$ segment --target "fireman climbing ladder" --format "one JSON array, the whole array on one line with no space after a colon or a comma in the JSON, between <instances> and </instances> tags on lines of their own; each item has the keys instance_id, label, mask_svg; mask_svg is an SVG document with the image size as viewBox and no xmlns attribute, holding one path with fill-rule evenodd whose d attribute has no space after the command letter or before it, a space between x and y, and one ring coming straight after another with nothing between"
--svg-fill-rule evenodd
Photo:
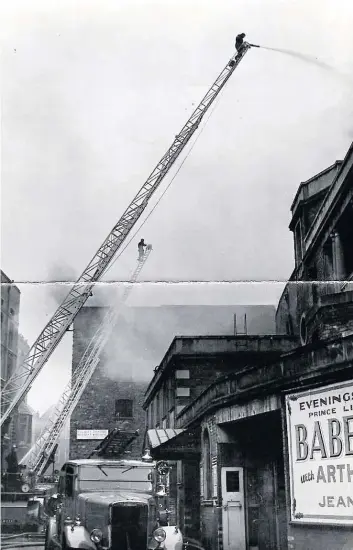
<instances>
[{"instance_id":1,"label":"fireman climbing ladder","mask_svg":"<svg viewBox=\"0 0 353 550\"><path fill-rule=\"evenodd\" d=\"M71 415L94 372L99 362L101 354L107 343L120 316L120 308L111 306L108 310L94 335L87 346L78 365L72 375L72 379L67 385L58 402L55 410L41 434L35 443L25 456L21 459L20 464L24 464L30 470L38 476L44 473L61 432L66 422ZM141 260L139 260L128 284L125 288L122 298L119 305L122 305L127 299L152 250L152 246L148 245Z\"/></svg>"},{"instance_id":2,"label":"fireman climbing ladder","mask_svg":"<svg viewBox=\"0 0 353 550\"><path fill-rule=\"evenodd\" d=\"M220 93L251 46L245 42L241 52L232 57L210 88L179 133L175 137L173 143L161 159L102 244L41 333L31 348L23 363L15 371L5 385L1 393L2 407L2 414L0 425L8 424L12 412L27 394L36 378L72 323L74 319L89 297L95 284L103 275L111 263L115 255L146 208L150 199L199 126L205 114Z\"/></svg>"}]
</instances>

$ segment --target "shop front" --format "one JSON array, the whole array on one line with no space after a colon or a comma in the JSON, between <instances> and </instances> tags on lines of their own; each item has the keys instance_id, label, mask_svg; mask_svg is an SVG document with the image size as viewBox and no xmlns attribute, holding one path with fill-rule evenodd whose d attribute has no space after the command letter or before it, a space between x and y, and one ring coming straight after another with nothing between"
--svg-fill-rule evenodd
<instances>
[{"instance_id":1,"label":"shop front","mask_svg":"<svg viewBox=\"0 0 353 550\"><path fill-rule=\"evenodd\" d=\"M353 383L347 380L333 384L314 386L300 392L284 392L244 404L235 404L218 410L202 420L201 447L201 504L200 508L202 541L207 549L234 550L346 550L353 550Z\"/></svg>"},{"instance_id":2,"label":"shop front","mask_svg":"<svg viewBox=\"0 0 353 550\"><path fill-rule=\"evenodd\" d=\"M202 494L201 499L201 521L203 542L207 548L212 549L217 538L217 548L225 550L254 550L285 549L287 545L287 526L282 424L280 399L273 396L262 400L258 400L242 405L235 405L219 410L203 421L201 473Z\"/></svg>"}]
</instances>

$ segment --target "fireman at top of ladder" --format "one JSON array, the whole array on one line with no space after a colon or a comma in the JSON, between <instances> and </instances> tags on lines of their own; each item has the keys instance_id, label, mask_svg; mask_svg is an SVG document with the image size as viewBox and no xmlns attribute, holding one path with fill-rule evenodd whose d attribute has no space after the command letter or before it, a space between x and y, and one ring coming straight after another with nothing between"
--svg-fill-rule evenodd
<instances>
[{"instance_id":1,"label":"fireman at top of ladder","mask_svg":"<svg viewBox=\"0 0 353 550\"><path fill-rule=\"evenodd\" d=\"M138 260L141 261L143 260L144 254L144 249L147 245L145 243L143 237L138 244L138 249L139 255Z\"/></svg>"},{"instance_id":2,"label":"fireman at top of ladder","mask_svg":"<svg viewBox=\"0 0 353 550\"><path fill-rule=\"evenodd\" d=\"M241 33L236 36L235 47L238 53L240 53L244 46L244 39L246 35L245 33Z\"/></svg>"}]
</instances>

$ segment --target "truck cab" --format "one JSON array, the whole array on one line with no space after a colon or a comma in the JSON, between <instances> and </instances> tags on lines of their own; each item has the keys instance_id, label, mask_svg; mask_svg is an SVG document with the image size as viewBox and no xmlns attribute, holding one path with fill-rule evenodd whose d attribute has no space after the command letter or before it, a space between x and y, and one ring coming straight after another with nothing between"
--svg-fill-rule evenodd
<instances>
[{"instance_id":1,"label":"truck cab","mask_svg":"<svg viewBox=\"0 0 353 550\"><path fill-rule=\"evenodd\" d=\"M143 461L95 459L69 461L63 466L60 475L57 494L49 499L46 510L49 517L47 526L45 546L46 550L61 549L65 550L83 548L87 550L107 550L118 548L122 550L152 550L156 549L175 550L182 550L183 546L182 534L177 526L169 525L165 486L162 481L167 472L157 463L147 463Z\"/></svg>"}]
</instances>

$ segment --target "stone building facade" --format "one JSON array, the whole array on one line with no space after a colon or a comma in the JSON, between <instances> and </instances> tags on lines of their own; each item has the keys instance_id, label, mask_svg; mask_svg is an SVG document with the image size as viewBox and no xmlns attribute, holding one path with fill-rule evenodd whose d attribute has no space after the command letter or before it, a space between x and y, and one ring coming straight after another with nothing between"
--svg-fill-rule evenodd
<instances>
[{"instance_id":1,"label":"stone building facade","mask_svg":"<svg viewBox=\"0 0 353 550\"><path fill-rule=\"evenodd\" d=\"M245 356L252 340L248 337L236 338L238 348L233 350L228 369L219 372L216 367L198 395L194 394L175 416L173 428L163 428L152 413L162 380L155 375L146 396L147 423L146 441L155 457L179 461L179 473L174 488L170 488L171 499L176 499L176 514L187 536L200 539L207 550L322 550L351 550L353 546L353 312L352 305L353 219L352 206L353 190L352 145L344 159L300 186L292 208L293 218L290 227L294 233L296 266L279 302L276 316L278 353L271 356L261 346L268 340L258 337L259 353L251 359ZM195 341L192 363L208 367L210 350ZM168 354L161 364L166 372L181 370L180 359Z\"/></svg>"},{"instance_id":2,"label":"stone building facade","mask_svg":"<svg viewBox=\"0 0 353 550\"><path fill-rule=\"evenodd\" d=\"M12 375L16 369L20 367L29 350L29 344L19 332L20 299L21 294L19 289L3 271L1 271L1 388ZM2 434L2 455L4 459L14 444L17 448L17 454L19 461L29 449L32 443L32 416L33 412L24 399L17 410L12 414L12 419L6 433ZM4 461L1 467L5 467Z\"/></svg>"},{"instance_id":3,"label":"stone building facade","mask_svg":"<svg viewBox=\"0 0 353 550\"><path fill-rule=\"evenodd\" d=\"M217 387L217 383L222 385L230 374L248 368L262 367L280 356L284 350L291 351L297 344L296 337L286 336L261 335L263 336L251 336L175 338L147 390L144 405L146 411L147 427L145 444L150 447L155 457L167 459L174 462L170 490L170 508L175 511L175 520L187 536L196 539L200 532L211 529L210 544L213 539L215 524L207 514L216 512L212 507L209 511L204 505L200 510L199 501L213 503L214 485L212 481L212 472L216 465L217 454L216 439L217 429L214 423L210 423L207 442L203 436L204 430L200 423L196 423L186 432L179 418L206 395L210 387ZM200 468L203 445L207 445L209 462ZM224 400L225 396L220 394L220 398Z\"/></svg>"},{"instance_id":4,"label":"stone building facade","mask_svg":"<svg viewBox=\"0 0 353 550\"><path fill-rule=\"evenodd\" d=\"M276 315L277 332L299 335L303 344L327 338L343 331L353 329L352 311L353 271L353 258L352 254L353 242L353 187L352 178L353 148L352 144L343 162L339 161L327 169L300 185L292 206L292 219L289 227L293 232L295 255L295 268L279 302Z\"/></svg>"},{"instance_id":5,"label":"stone building facade","mask_svg":"<svg viewBox=\"0 0 353 550\"><path fill-rule=\"evenodd\" d=\"M9 277L1 270L1 381L3 385L13 373L17 365L18 343L18 329L19 321L20 299L20 291L17 286L13 284Z\"/></svg>"}]
</instances>

